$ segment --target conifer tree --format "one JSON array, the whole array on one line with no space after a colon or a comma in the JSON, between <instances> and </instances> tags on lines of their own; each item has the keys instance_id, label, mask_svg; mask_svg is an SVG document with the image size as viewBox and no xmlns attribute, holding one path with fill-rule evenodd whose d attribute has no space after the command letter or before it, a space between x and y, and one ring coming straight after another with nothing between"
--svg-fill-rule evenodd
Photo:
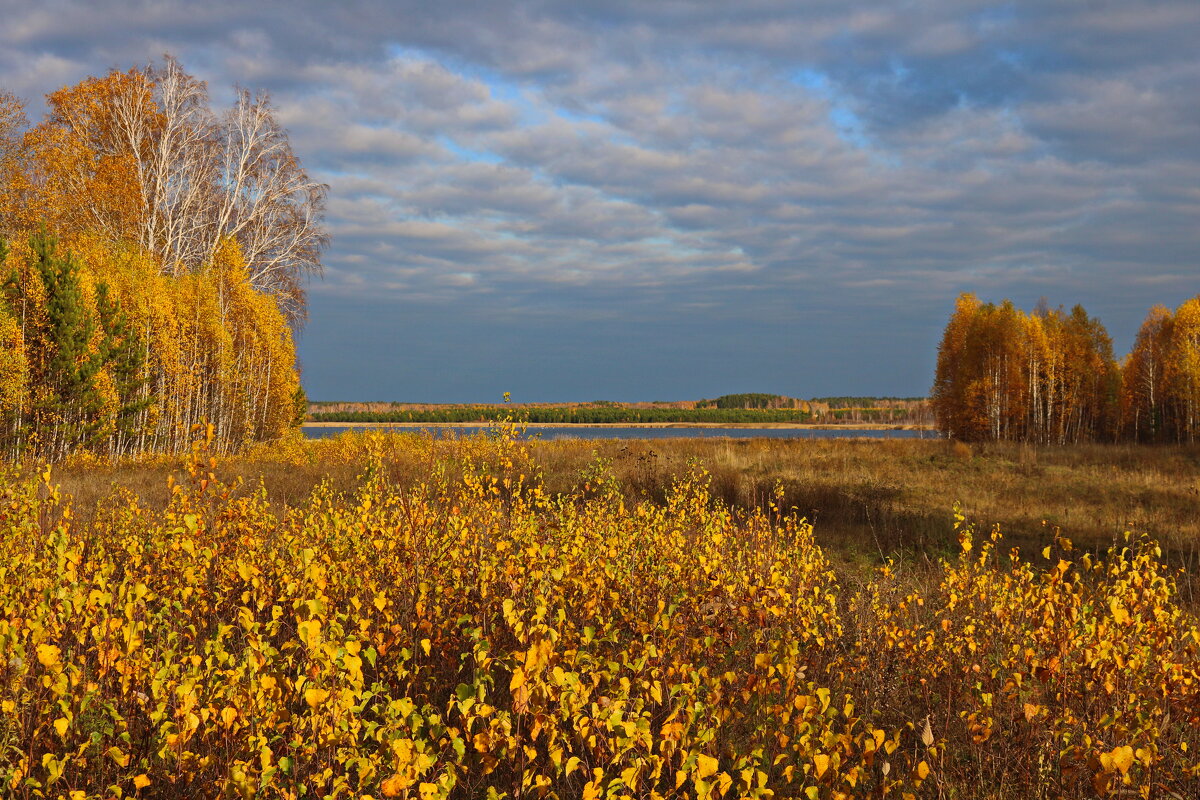
<instances>
[{"instance_id":1,"label":"conifer tree","mask_svg":"<svg viewBox=\"0 0 1200 800\"><path fill-rule=\"evenodd\" d=\"M97 323L83 296L78 277L78 265L70 254L58 256L56 238L42 232L31 241L34 265L43 283L46 299L49 352L45 362L45 393L38 409L40 429L51 437L47 451L56 458L80 446L91 444L99 429L102 401L95 379L103 363L102 354L92 347L92 340L97 331Z\"/></svg>"},{"instance_id":2,"label":"conifer tree","mask_svg":"<svg viewBox=\"0 0 1200 800\"><path fill-rule=\"evenodd\" d=\"M116 405L113 415L115 441L113 449L120 453L130 451L130 442L141 432L144 425L143 416L155 399L146 392L148 380L146 370L144 345L140 340L127 314L122 310L119 300L111 296L107 283L98 283L96 287L96 303L98 319L105 336L100 350L102 358L109 370L116 394Z\"/></svg>"}]
</instances>

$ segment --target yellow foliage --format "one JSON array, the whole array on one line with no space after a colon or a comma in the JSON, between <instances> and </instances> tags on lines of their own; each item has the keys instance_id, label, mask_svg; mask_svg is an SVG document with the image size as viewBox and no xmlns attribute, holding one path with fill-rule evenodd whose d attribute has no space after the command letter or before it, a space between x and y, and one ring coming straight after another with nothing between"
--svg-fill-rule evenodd
<instances>
[{"instance_id":1,"label":"yellow foliage","mask_svg":"<svg viewBox=\"0 0 1200 800\"><path fill-rule=\"evenodd\" d=\"M995 554L999 537L965 536L977 544L918 584L900 584L893 568L857 589L842 586L806 523L793 516L730 510L711 499L703 471L681 474L665 503L628 506L606 497L549 497L537 482L514 480L525 468L520 441L482 438L439 443L417 436L363 436L296 447L287 458L346 458L362 466L360 485L344 494L326 485L297 507L274 507L264 495L221 483L209 454L199 446L163 510L146 509L128 497L49 530L38 523L63 502L43 479L0 484L0 732L14 737L16 758L0 762L5 787L59 784L96 796L150 787L155 796L292 796L460 797L488 786L510 796L936 797L950 786L971 797L1006 780L1016 796L1088 797L1123 786L1183 796L1200 774L1193 746L1200 705L1200 645L1195 616L1173 601L1174 586L1151 543L1132 538L1087 565L1066 548L1043 567ZM390 484L384 456L399 447L429 455L428 483L405 487Z\"/></svg>"},{"instance_id":2,"label":"yellow foliage","mask_svg":"<svg viewBox=\"0 0 1200 800\"><path fill-rule=\"evenodd\" d=\"M99 319L98 294L102 285L125 319L127 330L143 359L134 396L122 397L115 362L106 362L91 381L98 401L89 424L95 453L124 454L143 451L178 452L188 449L196 426L212 423L215 450L235 450L251 442L279 439L293 429L299 384L291 329L273 297L254 291L236 243L224 241L207 269L175 277L164 274L158 260L131 244L111 244L98 235L79 233L71 244L79 267L78 280L86 312L94 321ZM11 454L58 459L66 454L46 443L58 418L32 415L40 405L49 406L49 380L39 372L55 345L47 331L45 286L30 265L30 251L28 245L15 248L7 263L16 268L18 291L6 300L0 293L0 407L0 423L13 416L33 423L33 429L0 446ZM96 324L88 347L97 358L110 343L103 326ZM131 419L122 418L122 403L140 402ZM12 425L0 425L0 435L11 436ZM9 309L20 303L22 323Z\"/></svg>"}]
</instances>

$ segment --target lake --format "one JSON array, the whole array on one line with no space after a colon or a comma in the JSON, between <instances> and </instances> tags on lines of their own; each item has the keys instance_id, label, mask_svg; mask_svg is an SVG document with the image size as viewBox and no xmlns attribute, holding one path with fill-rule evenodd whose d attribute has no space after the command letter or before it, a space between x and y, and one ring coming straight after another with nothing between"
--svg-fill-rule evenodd
<instances>
[{"instance_id":1,"label":"lake","mask_svg":"<svg viewBox=\"0 0 1200 800\"><path fill-rule=\"evenodd\" d=\"M541 426L528 428L522 438L559 439L636 439L725 438L820 439L849 438L894 439L938 439L938 432L929 430L761 428L735 427L598 427L582 425L565 426ZM413 427L360 426L317 427L303 426L305 437L312 439L332 437L351 430L375 430L401 432L428 432L438 436L464 436L478 434L489 430L488 426L442 426L431 424L427 426Z\"/></svg>"}]
</instances>

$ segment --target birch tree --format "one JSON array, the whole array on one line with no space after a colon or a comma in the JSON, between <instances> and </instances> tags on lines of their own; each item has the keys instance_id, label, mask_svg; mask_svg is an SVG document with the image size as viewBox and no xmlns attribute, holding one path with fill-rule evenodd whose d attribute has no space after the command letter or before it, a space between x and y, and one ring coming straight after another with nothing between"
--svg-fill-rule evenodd
<instances>
[{"instance_id":1,"label":"birch tree","mask_svg":"<svg viewBox=\"0 0 1200 800\"><path fill-rule=\"evenodd\" d=\"M1126 360L1123 372L1122 399L1122 416L1126 433L1136 440L1157 440L1163 436L1165 423L1164 404L1166 396L1165 380L1168 338L1170 333L1171 313L1165 306L1157 305L1151 309L1139 330L1132 350Z\"/></svg>"},{"instance_id":2,"label":"birch tree","mask_svg":"<svg viewBox=\"0 0 1200 800\"><path fill-rule=\"evenodd\" d=\"M21 101L12 94L0 92L0 236L11 235L17 224L16 213L21 203L25 150L23 136L27 121Z\"/></svg>"},{"instance_id":3,"label":"birch tree","mask_svg":"<svg viewBox=\"0 0 1200 800\"><path fill-rule=\"evenodd\" d=\"M250 283L256 290L273 296L294 326L305 318L304 278L321 272L321 255L329 240L322 221L327 187L311 178L301 164L266 95L238 89L234 104L221 115L211 109L206 85L184 71L178 62L167 55L162 63L90 79L48 95L49 114L25 139L35 155L36 213L69 241L73 233L98 232L113 242L132 239L160 258L164 273L177 276L205 267L228 237L237 242L246 261Z\"/></svg>"}]
</instances>

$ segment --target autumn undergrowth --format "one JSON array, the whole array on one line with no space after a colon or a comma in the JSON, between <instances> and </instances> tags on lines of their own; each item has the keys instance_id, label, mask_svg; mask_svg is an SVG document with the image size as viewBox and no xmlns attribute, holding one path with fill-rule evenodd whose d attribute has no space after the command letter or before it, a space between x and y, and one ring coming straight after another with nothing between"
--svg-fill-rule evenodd
<instances>
[{"instance_id":1,"label":"autumn undergrowth","mask_svg":"<svg viewBox=\"0 0 1200 800\"><path fill-rule=\"evenodd\" d=\"M893 559L847 571L825 553L821 525L805 522L781 480L750 502L729 503L716 472L694 459L678 465L644 460L645 496L633 493L617 459L595 454L560 491L566 470L547 470L546 447L504 435L456 440L370 435L319 442L289 442L237 462L332 476L286 502L272 498L268 481L243 480L199 445L182 462L141 463L143 478L169 468L161 503L119 486L80 509L49 471L6 478L0 495L0 787L11 797L410 797L414 798L793 797L999 798L1127 796L1192 798L1200 791L1200 627L1160 546L1142 534L1121 535L1103 552L1051 533L1040 550L1012 550L1002 534L948 508L954 551L915 564Z\"/></svg>"}]
</instances>

